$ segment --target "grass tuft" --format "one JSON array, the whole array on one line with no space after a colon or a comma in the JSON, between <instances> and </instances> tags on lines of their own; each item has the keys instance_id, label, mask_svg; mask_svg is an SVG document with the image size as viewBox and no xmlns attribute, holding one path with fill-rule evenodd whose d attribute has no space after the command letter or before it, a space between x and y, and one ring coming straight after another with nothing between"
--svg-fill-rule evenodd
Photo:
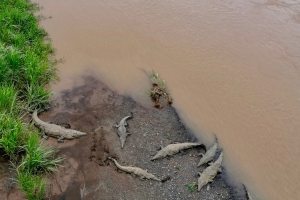
<instances>
[{"instance_id":1,"label":"grass tuft","mask_svg":"<svg viewBox=\"0 0 300 200\"><path fill-rule=\"evenodd\" d=\"M152 83L152 87L150 91L148 93L149 96L154 103L155 104L154 106L158 108L161 108L163 103L160 101L164 98L167 104L172 104L172 98L170 94L170 93L167 92L165 81L161 79L157 73L153 71L151 72L150 78Z\"/></svg>"},{"instance_id":2,"label":"grass tuft","mask_svg":"<svg viewBox=\"0 0 300 200\"><path fill-rule=\"evenodd\" d=\"M31 134L24 148L26 154L22 159L20 166L21 166L26 170L32 173L32 174L36 174L42 172L53 172L57 171L57 166L61 163L62 159L63 158L55 158L55 153L57 152L53 149L48 149L44 148L39 138L38 133L33 133L35 134Z\"/></svg>"},{"instance_id":3,"label":"grass tuft","mask_svg":"<svg viewBox=\"0 0 300 200\"><path fill-rule=\"evenodd\" d=\"M27 85L26 92L27 93L26 97L26 101L27 105L30 105L30 110L41 109L45 108L45 107L49 106L49 100L51 96L51 92L43 87L44 86L34 85L29 85L31 84Z\"/></svg>"},{"instance_id":4,"label":"grass tuft","mask_svg":"<svg viewBox=\"0 0 300 200\"><path fill-rule=\"evenodd\" d=\"M165 89L166 89L166 87L165 80L163 80L160 78L158 73L153 70L150 76L150 77L152 84L155 84L159 86L160 88Z\"/></svg>"},{"instance_id":5,"label":"grass tuft","mask_svg":"<svg viewBox=\"0 0 300 200\"><path fill-rule=\"evenodd\" d=\"M39 200L43 199L46 187L46 182L42 175L33 175L29 172L23 169L18 169L17 172L17 177L18 181L17 181L21 190L23 191L29 200Z\"/></svg>"},{"instance_id":6,"label":"grass tuft","mask_svg":"<svg viewBox=\"0 0 300 200\"><path fill-rule=\"evenodd\" d=\"M21 121L7 114L3 113L1 114L0 115L0 132L1 136L0 141L0 147L4 148L5 152L9 155L10 158L14 160L16 158L16 154L19 150L21 147L21 143L22 125Z\"/></svg>"},{"instance_id":7,"label":"grass tuft","mask_svg":"<svg viewBox=\"0 0 300 200\"><path fill-rule=\"evenodd\" d=\"M15 104L17 99L18 93L18 91L11 85L9 85L4 83L0 85L0 112L5 112L12 113L13 109L14 107L15 109Z\"/></svg>"}]
</instances>

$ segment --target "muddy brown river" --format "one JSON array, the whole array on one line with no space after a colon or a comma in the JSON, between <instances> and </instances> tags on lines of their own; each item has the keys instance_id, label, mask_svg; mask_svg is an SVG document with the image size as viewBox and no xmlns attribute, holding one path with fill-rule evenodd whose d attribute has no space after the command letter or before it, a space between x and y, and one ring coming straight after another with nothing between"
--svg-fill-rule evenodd
<instances>
[{"instance_id":1,"label":"muddy brown river","mask_svg":"<svg viewBox=\"0 0 300 200\"><path fill-rule=\"evenodd\" d=\"M295 200L300 199L300 45L300 4L298 0L255 0L251 1L231 0L188 0L184 1L130 0L125 1L117 0L34 0L43 6L42 13L51 19L42 20L42 24L50 36L56 51L56 57L65 59L59 66L59 76L62 80L52 86L56 96L63 90L80 84L82 74L92 74L108 84L112 88L124 94L128 94L144 104L151 104L146 94L149 85L148 78L141 69L148 71L155 70L166 82L174 99L174 106L185 123L200 140L207 145L212 145L215 134L225 153L224 165L235 181L244 183L256 199L280 200L284 199Z\"/></svg>"}]
</instances>

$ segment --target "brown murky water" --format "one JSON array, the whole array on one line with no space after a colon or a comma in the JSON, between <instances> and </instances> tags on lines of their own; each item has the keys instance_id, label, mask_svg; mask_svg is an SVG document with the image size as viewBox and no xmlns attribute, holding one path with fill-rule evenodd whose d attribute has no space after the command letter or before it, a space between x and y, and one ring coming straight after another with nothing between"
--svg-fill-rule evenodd
<instances>
[{"instance_id":1,"label":"brown murky water","mask_svg":"<svg viewBox=\"0 0 300 200\"><path fill-rule=\"evenodd\" d=\"M97 75L113 88L121 92L130 94L140 101L150 103L145 91L150 87L146 76L139 68L156 71L165 79L174 99L174 105L187 125L207 145L212 143L216 134L225 152L225 164L230 173L239 181L243 182L257 199L300 199L300 71L300 5L298 0L255 0L251 1L229 0L220 1L214 0L161 1L131 0L126 1L116 0L34 0L44 7L42 13L53 18L41 22L49 33L57 52L57 57L63 57L65 61L60 67L60 82L52 87L57 94L63 89L70 88L81 81L80 74L87 73Z\"/></svg>"}]
</instances>

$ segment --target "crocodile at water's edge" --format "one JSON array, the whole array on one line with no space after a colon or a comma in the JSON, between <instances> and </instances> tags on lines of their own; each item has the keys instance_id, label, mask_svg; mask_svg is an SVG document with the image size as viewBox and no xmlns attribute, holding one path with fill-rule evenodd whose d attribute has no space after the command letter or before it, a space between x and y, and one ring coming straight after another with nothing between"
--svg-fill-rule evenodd
<instances>
[{"instance_id":1,"label":"crocodile at water's edge","mask_svg":"<svg viewBox=\"0 0 300 200\"><path fill-rule=\"evenodd\" d=\"M198 191L200 191L202 187L209 183L210 182L212 182L215 177L219 171L220 173L221 171L221 165L223 158L223 152L221 152L218 159L203 171L201 174L199 173L200 176L198 180Z\"/></svg>"},{"instance_id":2,"label":"crocodile at water's edge","mask_svg":"<svg viewBox=\"0 0 300 200\"><path fill-rule=\"evenodd\" d=\"M43 121L39 119L37 115L37 111L34 111L34 113L32 115L33 120L35 125L39 128L48 136L58 138L58 141L63 141L63 139L73 139L82 136L86 135L86 133L75 130L69 129L67 129L61 126L54 124L50 124Z\"/></svg>"},{"instance_id":3,"label":"crocodile at water's edge","mask_svg":"<svg viewBox=\"0 0 300 200\"><path fill-rule=\"evenodd\" d=\"M216 141L209 149L205 154L199 154L203 156L202 157L200 160L198 165L196 166L199 167L204 164L209 162L209 161L213 160L214 156L215 157L218 147L218 143Z\"/></svg>"}]
</instances>

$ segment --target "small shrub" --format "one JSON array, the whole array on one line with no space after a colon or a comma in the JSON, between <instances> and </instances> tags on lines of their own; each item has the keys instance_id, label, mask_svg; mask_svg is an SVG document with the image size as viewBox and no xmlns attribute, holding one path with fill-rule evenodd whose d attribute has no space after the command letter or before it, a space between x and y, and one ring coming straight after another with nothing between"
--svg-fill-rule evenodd
<instances>
[{"instance_id":1,"label":"small shrub","mask_svg":"<svg viewBox=\"0 0 300 200\"><path fill-rule=\"evenodd\" d=\"M172 99L170 93L167 92L166 87L165 81L160 78L158 74L153 71L150 77L152 83L152 87L148 94L154 103L155 104L154 106L158 108L161 108L162 106L162 99L166 99L165 100L167 104L172 104Z\"/></svg>"}]
</instances>

